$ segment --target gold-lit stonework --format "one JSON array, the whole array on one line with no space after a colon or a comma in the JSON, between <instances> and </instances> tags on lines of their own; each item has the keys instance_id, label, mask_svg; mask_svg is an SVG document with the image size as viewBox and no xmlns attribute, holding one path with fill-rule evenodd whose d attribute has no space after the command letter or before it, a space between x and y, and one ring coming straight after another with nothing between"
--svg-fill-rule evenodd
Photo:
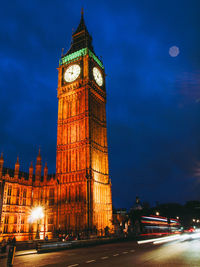
<instances>
[{"instance_id":1,"label":"gold-lit stonework","mask_svg":"<svg viewBox=\"0 0 200 267\"><path fill-rule=\"evenodd\" d=\"M0 161L0 234L0 241L5 238L6 239L11 238L15 236L17 241L36 239L37 228L39 230L41 240L47 235L51 238L56 229L57 223L56 224L57 214L57 183L54 175L48 175L48 169L46 163L42 174L42 158L41 160L40 150L36 161L35 174L33 174L33 166L31 162L29 173L20 172L20 165L18 157L14 170L9 168L4 168L4 163L3 154L1 154ZM38 206L42 206L44 211L44 217L38 222L29 220L32 208Z\"/></svg>"},{"instance_id":2,"label":"gold-lit stonework","mask_svg":"<svg viewBox=\"0 0 200 267\"><path fill-rule=\"evenodd\" d=\"M92 45L92 39L86 28L82 14L81 21L73 36L71 48L59 61L58 74L58 86L57 90L58 102L57 139L56 175L48 175L47 163L42 172L42 160L40 150L36 160L35 171L31 162L29 173L21 172L18 157L14 170L4 167L3 153L0 158L0 241L15 236L17 241L28 240L39 238L43 239L47 234L49 239L61 233L67 233L87 235L92 234L104 235L108 228L112 231L112 205L111 182L109 177L107 135L106 114L106 98L105 75L103 63L95 54ZM38 219L36 215L40 211Z\"/></svg>"},{"instance_id":3,"label":"gold-lit stonework","mask_svg":"<svg viewBox=\"0 0 200 267\"><path fill-rule=\"evenodd\" d=\"M61 230L74 231L83 231L96 232L99 234L103 234L106 227L112 228L112 207L111 184L109 177L108 160L107 134L106 117L106 99L105 76L104 70L89 52L90 50L94 54L90 36L85 25L84 20L82 15L81 21L76 31L73 35L72 45L69 51L63 57L60 65L58 69L58 117L56 175L59 181L59 197L60 201L59 210L59 226ZM67 83L64 75L70 66L80 66L81 72L75 81ZM86 48L85 54L77 52L82 50ZM70 54L72 59L66 62L64 58L70 58Z\"/></svg>"}]
</instances>

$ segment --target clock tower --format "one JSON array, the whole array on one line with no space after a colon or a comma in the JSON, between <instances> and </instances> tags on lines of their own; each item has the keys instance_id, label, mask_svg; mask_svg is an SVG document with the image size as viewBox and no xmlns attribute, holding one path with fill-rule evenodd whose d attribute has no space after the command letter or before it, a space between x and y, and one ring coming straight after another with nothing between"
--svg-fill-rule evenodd
<instances>
[{"instance_id":1,"label":"clock tower","mask_svg":"<svg viewBox=\"0 0 200 267\"><path fill-rule=\"evenodd\" d=\"M57 143L56 172L58 184L58 214L57 227L62 230L67 231L80 232L85 231L96 232L101 235L106 227L112 228L112 205L111 182L109 177L107 135L106 114L106 100L105 71L102 61L95 54L92 44L92 39L86 27L82 11L80 23L76 31L73 33L71 46L67 53L61 57L58 70L58 112L57 135Z\"/></svg>"}]
</instances>

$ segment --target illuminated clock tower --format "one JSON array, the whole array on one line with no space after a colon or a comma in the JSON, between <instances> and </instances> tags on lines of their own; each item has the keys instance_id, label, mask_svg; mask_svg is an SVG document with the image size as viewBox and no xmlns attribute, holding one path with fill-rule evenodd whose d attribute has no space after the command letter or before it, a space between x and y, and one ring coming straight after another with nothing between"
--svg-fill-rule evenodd
<instances>
[{"instance_id":1,"label":"illuminated clock tower","mask_svg":"<svg viewBox=\"0 0 200 267\"><path fill-rule=\"evenodd\" d=\"M82 13L80 23L76 31L73 33L71 46L67 53L60 59L58 71L58 114L56 171L58 183L58 214L57 227L66 231L90 231L96 231L101 235L106 227L112 228L112 205L111 182L109 177L108 158L107 136L106 113L106 100L105 71L102 61L95 54L92 44L92 39L86 27Z\"/></svg>"}]
</instances>

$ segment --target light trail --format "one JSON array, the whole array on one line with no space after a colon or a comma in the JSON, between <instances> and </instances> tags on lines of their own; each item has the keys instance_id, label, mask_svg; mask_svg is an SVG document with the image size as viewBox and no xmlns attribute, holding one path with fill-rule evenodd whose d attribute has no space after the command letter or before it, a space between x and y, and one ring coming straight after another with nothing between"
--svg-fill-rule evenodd
<instances>
[{"instance_id":1,"label":"light trail","mask_svg":"<svg viewBox=\"0 0 200 267\"><path fill-rule=\"evenodd\" d=\"M180 235L175 235L177 236L164 237L164 238L153 242L153 244L159 244L167 242L175 241L176 240L180 240Z\"/></svg>"},{"instance_id":2,"label":"light trail","mask_svg":"<svg viewBox=\"0 0 200 267\"><path fill-rule=\"evenodd\" d=\"M151 239L138 241L137 243L140 244L150 243L157 242L168 239L169 241L169 238L178 237L180 238L180 235L174 235L176 236L164 237Z\"/></svg>"},{"instance_id":3,"label":"light trail","mask_svg":"<svg viewBox=\"0 0 200 267\"><path fill-rule=\"evenodd\" d=\"M200 233L198 232L196 233L189 234L185 234L179 235L181 234L170 236L164 237L151 239L145 240L141 240L137 242L139 244L152 243L156 245L156 244L160 244L164 243L178 240L183 241L190 239L196 239L200 238Z\"/></svg>"}]
</instances>

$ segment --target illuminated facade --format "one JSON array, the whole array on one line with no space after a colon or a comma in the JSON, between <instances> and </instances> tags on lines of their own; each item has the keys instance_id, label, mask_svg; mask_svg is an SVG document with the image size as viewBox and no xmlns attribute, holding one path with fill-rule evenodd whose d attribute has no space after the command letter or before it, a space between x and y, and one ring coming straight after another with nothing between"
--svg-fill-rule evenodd
<instances>
[{"instance_id":1,"label":"illuminated facade","mask_svg":"<svg viewBox=\"0 0 200 267\"><path fill-rule=\"evenodd\" d=\"M92 39L87 30L82 14L80 23L77 29L72 36L72 43L69 50L61 59L59 63L58 74L58 112L57 145L56 173L59 184L59 227L63 230L82 231L86 230L93 231L97 230L99 234L104 232L105 227L112 228L112 207L111 182L109 178L107 137L106 114L106 98L105 75L104 67L102 63L95 54L92 44Z\"/></svg>"},{"instance_id":2,"label":"illuminated facade","mask_svg":"<svg viewBox=\"0 0 200 267\"><path fill-rule=\"evenodd\" d=\"M106 117L106 98L105 75L104 67L102 62L95 54L92 45L92 39L86 28L82 14L80 23L76 31L73 35L73 39L71 47L67 53L60 59L58 70L58 115L57 138L56 177L52 175L48 175L48 169L46 164L42 174L42 159L39 151L34 172L32 163L29 169L29 173L23 173L19 170L20 166L18 158L14 170L4 167L4 160L2 154L0 160L0 241L4 238L8 238L15 235L17 240L27 240L36 238L38 230L42 239L47 233L50 239L54 232L83 232L96 233L100 235L104 234L107 227L112 228L112 205L111 182L109 177L108 160L107 134ZM31 208L39 206L43 207L44 217L38 221L30 222Z\"/></svg>"},{"instance_id":3,"label":"illuminated facade","mask_svg":"<svg viewBox=\"0 0 200 267\"><path fill-rule=\"evenodd\" d=\"M35 239L38 226L40 234L40 238L43 238L47 233L50 238L57 227L57 188L57 183L54 175L48 175L48 169L46 164L42 175L42 168L40 152L38 153L35 169L35 174L33 174L33 166L31 162L28 174L20 171L19 159L17 159L14 170L4 167L3 153L0 158L0 223L0 242L3 238L7 239L15 235L17 241L24 240ZM44 211L44 217L39 221L37 226L37 221L31 222L29 220L31 209L36 206L42 206Z\"/></svg>"}]
</instances>

